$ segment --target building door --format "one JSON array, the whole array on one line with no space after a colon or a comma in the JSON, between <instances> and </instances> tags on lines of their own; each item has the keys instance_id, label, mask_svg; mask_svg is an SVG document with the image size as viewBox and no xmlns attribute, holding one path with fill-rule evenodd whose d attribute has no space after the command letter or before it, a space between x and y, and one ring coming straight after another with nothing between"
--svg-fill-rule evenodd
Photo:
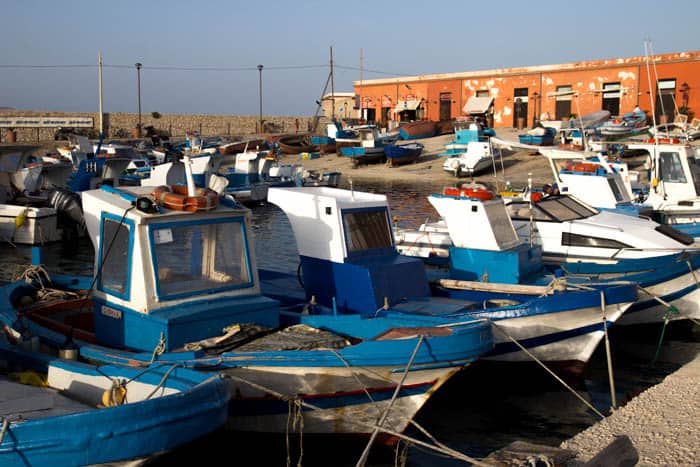
<instances>
[{"instance_id":1,"label":"building door","mask_svg":"<svg viewBox=\"0 0 700 467\"><path fill-rule=\"evenodd\" d=\"M602 102L602 109L609 111L611 115L616 116L620 115L620 100L621 92L620 83L619 82L615 83L606 83L603 85Z\"/></svg>"},{"instance_id":2,"label":"building door","mask_svg":"<svg viewBox=\"0 0 700 467\"><path fill-rule=\"evenodd\" d=\"M366 121L369 123L374 123L376 120L376 109L374 108L367 108L365 109L366 115Z\"/></svg>"},{"instance_id":3,"label":"building door","mask_svg":"<svg viewBox=\"0 0 700 467\"><path fill-rule=\"evenodd\" d=\"M381 115L380 119L383 124L387 124L391 118L390 111L391 113L391 107L382 107L381 111Z\"/></svg>"},{"instance_id":4,"label":"building door","mask_svg":"<svg viewBox=\"0 0 700 467\"><path fill-rule=\"evenodd\" d=\"M521 128L518 124L518 119L520 118L524 119L522 122L523 126L527 124L528 110L528 88L514 88L514 101L513 124L513 128Z\"/></svg>"},{"instance_id":5,"label":"building door","mask_svg":"<svg viewBox=\"0 0 700 467\"><path fill-rule=\"evenodd\" d=\"M557 86L556 91L557 94L555 98L555 120L561 120L564 118L569 118L571 114L571 106L572 94L566 94L571 93L572 89L572 85L565 85L563 86Z\"/></svg>"},{"instance_id":6,"label":"building door","mask_svg":"<svg viewBox=\"0 0 700 467\"><path fill-rule=\"evenodd\" d=\"M657 123L663 123L662 115L667 122L672 122L675 116L675 103L676 81L675 79L665 79L663 80L659 80L657 84L655 118L656 116Z\"/></svg>"},{"instance_id":7,"label":"building door","mask_svg":"<svg viewBox=\"0 0 700 467\"><path fill-rule=\"evenodd\" d=\"M451 119L451 93L440 93L440 104L439 117L440 121L445 121Z\"/></svg>"}]
</instances>

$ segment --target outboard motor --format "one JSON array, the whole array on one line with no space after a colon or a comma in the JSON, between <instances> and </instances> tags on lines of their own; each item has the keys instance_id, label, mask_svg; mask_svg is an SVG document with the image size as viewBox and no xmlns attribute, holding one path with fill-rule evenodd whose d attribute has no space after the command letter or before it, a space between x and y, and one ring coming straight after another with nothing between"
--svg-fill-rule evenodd
<instances>
[{"instance_id":1,"label":"outboard motor","mask_svg":"<svg viewBox=\"0 0 700 467\"><path fill-rule=\"evenodd\" d=\"M57 222L63 233L63 240L68 241L75 240L85 228L81 199L79 194L65 189L55 189L49 194L48 201L49 205L57 210Z\"/></svg>"}]
</instances>

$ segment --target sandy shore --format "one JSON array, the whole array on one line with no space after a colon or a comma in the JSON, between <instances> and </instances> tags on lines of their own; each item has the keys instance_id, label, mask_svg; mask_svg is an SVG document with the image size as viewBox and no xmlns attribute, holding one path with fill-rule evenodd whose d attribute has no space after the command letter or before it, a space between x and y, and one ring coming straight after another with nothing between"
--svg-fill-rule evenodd
<instances>
[{"instance_id":1,"label":"sandy shore","mask_svg":"<svg viewBox=\"0 0 700 467\"><path fill-rule=\"evenodd\" d=\"M453 133L419 140L426 147L416 163L395 167L389 167L381 163L362 165L354 168L350 158L334 154L322 154L318 159L302 160L299 155L281 155L280 162L284 164L301 164L306 169L341 172L345 183L348 179L361 180L386 180L412 182L430 181L452 185L459 181L470 182L472 178L466 177L458 178L441 168L445 158L437 155L445 150L444 146L455 138ZM525 187L528 180L528 173L532 173L533 187L539 187L546 183L551 183L552 173L544 157L530 151L511 151L503 149L501 158L498 153L496 162L497 176L494 176L493 170L475 177L473 180L494 187L503 188L506 179L515 187ZM498 129L497 136L507 140L517 140L518 131L510 129Z\"/></svg>"}]
</instances>

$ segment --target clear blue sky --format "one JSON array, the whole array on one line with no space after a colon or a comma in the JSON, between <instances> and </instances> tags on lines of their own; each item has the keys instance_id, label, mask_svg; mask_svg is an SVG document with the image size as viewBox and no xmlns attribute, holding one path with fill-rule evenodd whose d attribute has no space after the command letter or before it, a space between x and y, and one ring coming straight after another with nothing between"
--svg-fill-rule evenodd
<instances>
[{"instance_id":1,"label":"clear blue sky","mask_svg":"<svg viewBox=\"0 0 700 467\"><path fill-rule=\"evenodd\" d=\"M263 64L263 113L267 115L313 115L328 75L329 49L333 46L335 91L352 91L352 83L360 78L360 49L363 53L364 79L569 62L592 59L644 55L644 40L650 40L655 53L700 50L700 1L590 0L581 2L557 1L454 0L346 1L215 0L198 2L147 0L91 0L3 0L0 33L0 107L65 111L98 111L97 54L103 52L104 112L137 112L136 62L141 62L142 112L258 115L259 105L257 64ZM36 68L51 65L87 65L82 67Z\"/></svg>"}]
</instances>

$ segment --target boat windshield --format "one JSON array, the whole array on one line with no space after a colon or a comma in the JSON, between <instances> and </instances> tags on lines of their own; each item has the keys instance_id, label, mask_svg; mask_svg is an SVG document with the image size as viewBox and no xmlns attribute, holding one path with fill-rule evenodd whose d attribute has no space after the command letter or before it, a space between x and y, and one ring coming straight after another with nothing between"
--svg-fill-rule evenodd
<instances>
[{"instance_id":1,"label":"boat windshield","mask_svg":"<svg viewBox=\"0 0 700 467\"><path fill-rule=\"evenodd\" d=\"M696 156L692 156L688 158L688 163L690 170L690 174L692 178L696 195L696 196L700 196L700 160Z\"/></svg>"},{"instance_id":2,"label":"boat windshield","mask_svg":"<svg viewBox=\"0 0 700 467\"><path fill-rule=\"evenodd\" d=\"M588 218L598 213L574 199L568 196L555 196L557 195L544 198L538 202L532 204L532 217L534 221L561 222ZM530 210L529 203L525 202L514 202L507 205L509 214L512 219L530 220Z\"/></svg>"},{"instance_id":3,"label":"boat windshield","mask_svg":"<svg viewBox=\"0 0 700 467\"><path fill-rule=\"evenodd\" d=\"M387 210L383 209L372 209L350 210L343 211L343 219L348 253L352 253L381 248L389 248L393 247L391 228L389 224Z\"/></svg>"},{"instance_id":4,"label":"boat windshield","mask_svg":"<svg viewBox=\"0 0 700 467\"><path fill-rule=\"evenodd\" d=\"M679 153L674 151L675 152L660 152L660 179L665 182L672 183L686 183L686 178L683 169Z\"/></svg>"},{"instance_id":5,"label":"boat windshield","mask_svg":"<svg viewBox=\"0 0 700 467\"><path fill-rule=\"evenodd\" d=\"M244 226L242 219L224 219L219 222L202 224L189 222L151 226L150 231L151 246L153 253L154 269L157 273L157 292L160 297L188 296L203 292L212 293L225 289L240 288L252 285L250 263Z\"/></svg>"}]
</instances>

